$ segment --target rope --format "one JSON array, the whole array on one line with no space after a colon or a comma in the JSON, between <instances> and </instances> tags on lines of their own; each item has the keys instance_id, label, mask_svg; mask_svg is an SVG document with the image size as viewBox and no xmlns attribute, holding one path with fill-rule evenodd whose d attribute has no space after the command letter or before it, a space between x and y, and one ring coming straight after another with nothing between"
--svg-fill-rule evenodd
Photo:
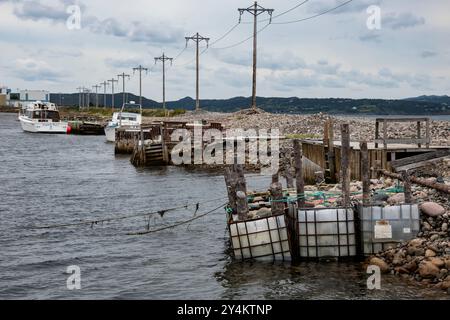
<instances>
[{"instance_id":1,"label":"rope","mask_svg":"<svg viewBox=\"0 0 450 320\"><path fill-rule=\"evenodd\" d=\"M161 231L174 228L181 225L187 224L210 214L216 211L221 208L227 204L227 202L207 212L200 215L197 215L190 219L186 220L164 227L150 230L142 231L143 232L128 233L125 235L135 236L140 235L144 235Z\"/></svg>"},{"instance_id":2,"label":"rope","mask_svg":"<svg viewBox=\"0 0 450 320\"><path fill-rule=\"evenodd\" d=\"M205 201L188 204L181 206L174 207L162 210L152 212L135 214L108 218L95 220L89 220L77 222L63 224L59 224L43 226L36 226L25 229L34 230L51 229L68 227L72 227L84 225L91 225L91 227L100 223L114 221L123 220L138 217L144 217L153 215L158 214L162 217L168 212L190 207L191 206L198 206L201 204L221 200L225 199L227 197L222 197L220 198L207 200Z\"/></svg>"}]
</instances>

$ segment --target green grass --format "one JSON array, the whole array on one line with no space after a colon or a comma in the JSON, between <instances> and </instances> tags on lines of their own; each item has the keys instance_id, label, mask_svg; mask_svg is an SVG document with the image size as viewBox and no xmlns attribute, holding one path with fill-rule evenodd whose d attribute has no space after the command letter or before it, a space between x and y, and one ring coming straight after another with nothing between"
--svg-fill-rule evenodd
<instances>
[{"instance_id":1,"label":"green grass","mask_svg":"<svg viewBox=\"0 0 450 320\"><path fill-rule=\"evenodd\" d=\"M322 136L315 134L286 134L286 138L289 139L317 139L322 138Z\"/></svg>"}]
</instances>

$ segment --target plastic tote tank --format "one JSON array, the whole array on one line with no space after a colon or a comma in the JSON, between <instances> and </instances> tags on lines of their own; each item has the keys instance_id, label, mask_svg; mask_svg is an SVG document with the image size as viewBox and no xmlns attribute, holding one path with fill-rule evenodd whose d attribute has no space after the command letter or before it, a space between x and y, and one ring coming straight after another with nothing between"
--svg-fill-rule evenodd
<instances>
[{"instance_id":1,"label":"plastic tote tank","mask_svg":"<svg viewBox=\"0 0 450 320\"><path fill-rule=\"evenodd\" d=\"M319 209L301 209L297 210L298 231L300 258L349 257L356 256L357 250L356 250L355 221L355 214L352 208L323 208Z\"/></svg>"},{"instance_id":2,"label":"plastic tote tank","mask_svg":"<svg viewBox=\"0 0 450 320\"><path fill-rule=\"evenodd\" d=\"M284 215L278 215L269 217L250 220L233 222L229 223L229 229L232 247L235 259L246 260L245 259L290 261L291 257L286 224Z\"/></svg>"},{"instance_id":3,"label":"plastic tote tank","mask_svg":"<svg viewBox=\"0 0 450 320\"><path fill-rule=\"evenodd\" d=\"M402 205L385 207L379 206L368 206L358 205L358 212L361 234L361 250L364 255L369 255L395 247L400 243L415 238L420 230L420 218L419 209L417 204L406 204Z\"/></svg>"}]
</instances>

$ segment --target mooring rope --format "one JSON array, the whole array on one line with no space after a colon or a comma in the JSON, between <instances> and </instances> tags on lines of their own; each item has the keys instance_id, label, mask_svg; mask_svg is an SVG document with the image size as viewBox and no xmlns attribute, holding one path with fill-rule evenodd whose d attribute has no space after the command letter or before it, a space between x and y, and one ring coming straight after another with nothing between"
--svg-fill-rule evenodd
<instances>
[{"instance_id":1,"label":"mooring rope","mask_svg":"<svg viewBox=\"0 0 450 320\"><path fill-rule=\"evenodd\" d=\"M194 213L194 217L187 220L181 221L171 225L155 229L138 232L132 233L126 233L126 235L133 236L144 235L161 231L174 228L185 224L191 223L191 222L201 218L210 214L225 206L228 202L225 202L219 206L200 215L195 215Z\"/></svg>"},{"instance_id":2,"label":"mooring rope","mask_svg":"<svg viewBox=\"0 0 450 320\"><path fill-rule=\"evenodd\" d=\"M113 217L101 219L88 220L70 223L49 225L45 226L36 226L25 229L34 230L51 229L80 226L85 225L89 225L93 226L99 223L114 221L122 220L139 217L144 217L153 215L158 214L162 217L168 212L190 207L195 206L197 210L200 205L206 203L226 199L226 197L221 197L219 198L206 200L175 207L164 209L159 210L151 212L143 213Z\"/></svg>"}]
</instances>

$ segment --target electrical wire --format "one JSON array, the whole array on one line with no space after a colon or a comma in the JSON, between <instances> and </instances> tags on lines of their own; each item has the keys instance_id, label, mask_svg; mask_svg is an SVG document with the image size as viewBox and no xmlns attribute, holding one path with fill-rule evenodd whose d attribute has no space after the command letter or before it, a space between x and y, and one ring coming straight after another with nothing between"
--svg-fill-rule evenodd
<instances>
[{"instance_id":1,"label":"electrical wire","mask_svg":"<svg viewBox=\"0 0 450 320\"><path fill-rule=\"evenodd\" d=\"M212 48L210 49L217 50L221 50L233 48L238 46L244 43L253 38L253 33L252 35L245 39L239 42L229 46L217 48ZM257 31L256 34L258 34L267 28L270 24L269 22L267 25L266 25L262 28Z\"/></svg>"},{"instance_id":2,"label":"electrical wire","mask_svg":"<svg viewBox=\"0 0 450 320\"><path fill-rule=\"evenodd\" d=\"M319 13L312 16L296 20L280 22L272 22L272 24L289 24L296 23L312 19L323 15L338 9L352 2L354 0L349 0L335 7Z\"/></svg>"},{"instance_id":3,"label":"electrical wire","mask_svg":"<svg viewBox=\"0 0 450 320\"><path fill-rule=\"evenodd\" d=\"M263 22L273 20L290 12L309 2L309 0L304 0L304 1L285 11L279 14L275 15L271 18L267 18L262 20L259 20L259 22ZM254 23L250 21L246 21L244 22L240 22L244 24L249 24Z\"/></svg>"},{"instance_id":4,"label":"electrical wire","mask_svg":"<svg viewBox=\"0 0 450 320\"><path fill-rule=\"evenodd\" d=\"M237 23L223 35L216 40L210 43L210 46L212 46L218 42L222 40L226 37L238 26L239 26L240 23L239 22Z\"/></svg>"}]
</instances>

